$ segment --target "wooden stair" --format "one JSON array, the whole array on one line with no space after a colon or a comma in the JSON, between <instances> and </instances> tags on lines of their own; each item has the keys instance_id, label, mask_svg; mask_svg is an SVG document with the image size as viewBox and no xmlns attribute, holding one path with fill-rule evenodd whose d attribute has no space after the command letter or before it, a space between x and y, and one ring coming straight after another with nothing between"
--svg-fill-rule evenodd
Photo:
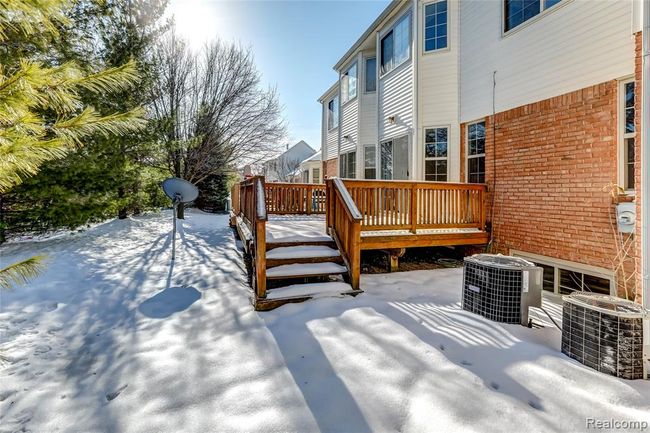
<instances>
[{"instance_id":1,"label":"wooden stair","mask_svg":"<svg viewBox=\"0 0 650 433\"><path fill-rule=\"evenodd\" d=\"M256 298L255 306L256 310L261 311L273 309L287 303L301 302L314 298L330 296L355 295L362 291L354 289L345 281L349 279L349 272L334 241L326 241L322 239L310 240L307 236L304 240L280 243L267 244L266 259L266 270L267 294L265 298Z\"/></svg>"}]
</instances>

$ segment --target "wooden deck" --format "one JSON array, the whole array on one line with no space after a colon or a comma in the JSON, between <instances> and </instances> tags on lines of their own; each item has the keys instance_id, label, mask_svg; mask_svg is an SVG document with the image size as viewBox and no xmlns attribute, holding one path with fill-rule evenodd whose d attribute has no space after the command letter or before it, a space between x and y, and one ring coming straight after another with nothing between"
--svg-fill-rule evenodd
<instances>
[{"instance_id":1,"label":"wooden deck","mask_svg":"<svg viewBox=\"0 0 650 433\"><path fill-rule=\"evenodd\" d=\"M328 179L325 185L274 183L265 183L263 177L254 177L234 186L232 192L233 213L231 223L236 226L253 261L255 298L254 302L257 309L270 309L287 302L301 301L318 295L318 286L323 293L359 294L360 254L362 250L380 249L395 252L411 247L471 245L485 245L488 241L488 234L485 230L485 185L475 184L400 181L380 181ZM267 280L283 280L306 283L271 289L273 293L267 297ZM344 284L337 275L350 285Z\"/></svg>"}]
</instances>

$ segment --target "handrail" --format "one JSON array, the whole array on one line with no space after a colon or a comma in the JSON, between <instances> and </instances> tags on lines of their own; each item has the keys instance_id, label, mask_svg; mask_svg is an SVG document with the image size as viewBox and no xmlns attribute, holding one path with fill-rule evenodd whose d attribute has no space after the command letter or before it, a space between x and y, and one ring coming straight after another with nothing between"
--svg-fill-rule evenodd
<instances>
[{"instance_id":1,"label":"handrail","mask_svg":"<svg viewBox=\"0 0 650 433\"><path fill-rule=\"evenodd\" d=\"M326 183L327 187L326 198L327 205L326 222L328 230L334 239L337 245L342 257L348 268L350 277L350 285L355 290L359 289L360 269L360 236L362 217L355 203L346 188L344 183L338 178L329 178Z\"/></svg>"}]
</instances>

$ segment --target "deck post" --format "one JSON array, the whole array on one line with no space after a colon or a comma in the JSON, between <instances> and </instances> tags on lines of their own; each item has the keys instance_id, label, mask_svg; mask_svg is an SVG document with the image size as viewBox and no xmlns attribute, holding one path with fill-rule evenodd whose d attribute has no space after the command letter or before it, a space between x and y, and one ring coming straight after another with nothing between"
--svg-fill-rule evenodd
<instances>
[{"instance_id":1,"label":"deck post","mask_svg":"<svg viewBox=\"0 0 650 433\"><path fill-rule=\"evenodd\" d=\"M393 249L386 250L388 257L388 272L397 272L399 265L399 258L405 254L406 250L405 248L397 248Z\"/></svg>"},{"instance_id":2,"label":"deck post","mask_svg":"<svg viewBox=\"0 0 650 433\"><path fill-rule=\"evenodd\" d=\"M311 215L312 211L313 201L313 187L310 185L307 186L306 197L306 211L307 215Z\"/></svg>"},{"instance_id":3,"label":"deck post","mask_svg":"<svg viewBox=\"0 0 650 433\"><path fill-rule=\"evenodd\" d=\"M414 183L411 188L410 212L411 232L415 234L417 229L418 215L417 189L417 184Z\"/></svg>"},{"instance_id":4,"label":"deck post","mask_svg":"<svg viewBox=\"0 0 650 433\"><path fill-rule=\"evenodd\" d=\"M266 252L265 229L265 221L261 220L255 221L255 262L256 294L258 299L266 297Z\"/></svg>"},{"instance_id":5,"label":"deck post","mask_svg":"<svg viewBox=\"0 0 650 433\"><path fill-rule=\"evenodd\" d=\"M360 285L360 222L356 221L351 224L349 234L350 238L349 241L350 249L349 253L350 271L350 284L353 290L358 290Z\"/></svg>"}]
</instances>

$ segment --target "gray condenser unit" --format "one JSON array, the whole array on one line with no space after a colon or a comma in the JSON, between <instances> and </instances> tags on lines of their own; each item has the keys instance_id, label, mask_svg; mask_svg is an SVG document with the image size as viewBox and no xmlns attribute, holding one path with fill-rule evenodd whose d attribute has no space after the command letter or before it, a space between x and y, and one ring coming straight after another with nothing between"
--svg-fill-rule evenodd
<instances>
[{"instance_id":1,"label":"gray condenser unit","mask_svg":"<svg viewBox=\"0 0 650 433\"><path fill-rule=\"evenodd\" d=\"M648 313L641 305L620 298L587 292L575 292L563 298L562 343L561 348L563 353L585 365L601 372L627 379L639 379L647 377L648 335Z\"/></svg>"},{"instance_id":2,"label":"gray condenser unit","mask_svg":"<svg viewBox=\"0 0 650 433\"><path fill-rule=\"evenodd\" d=\"M464 310L479 314L493 321L508 323L519 323L525 326L529 325L529 307L541 307L542 281L542 268L536 267L533 263L521 258L490 254L478 254L464 259L462 306Z\"/></svg>"}]
</instances>

